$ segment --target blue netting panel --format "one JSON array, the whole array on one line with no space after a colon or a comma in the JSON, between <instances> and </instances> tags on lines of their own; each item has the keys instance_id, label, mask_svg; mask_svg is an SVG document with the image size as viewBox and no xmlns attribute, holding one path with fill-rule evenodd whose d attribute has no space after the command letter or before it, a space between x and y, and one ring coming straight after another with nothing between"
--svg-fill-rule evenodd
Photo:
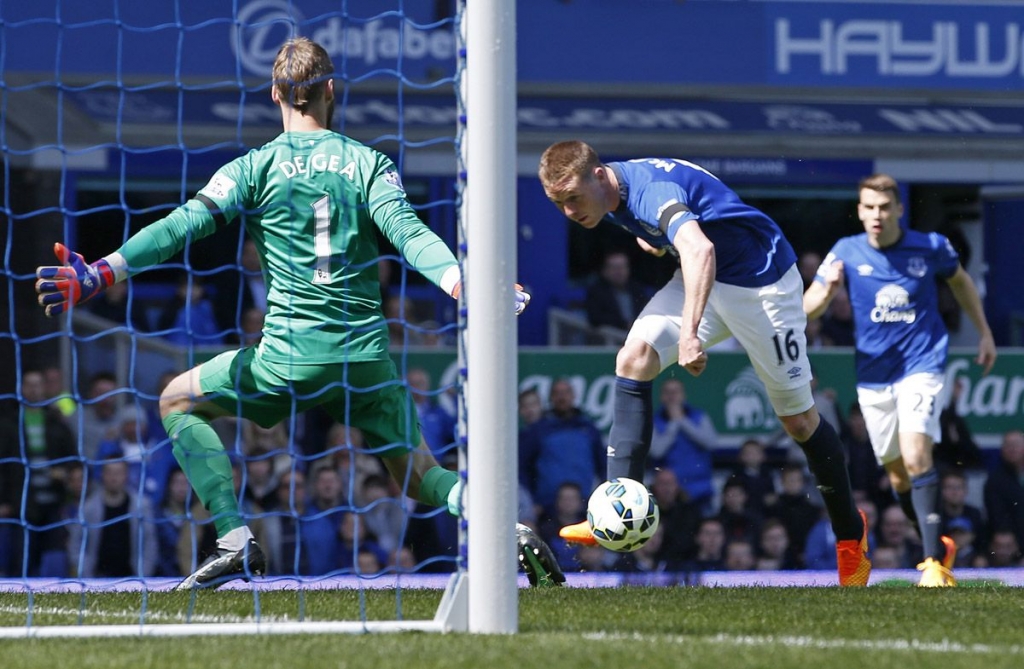
<instances>
[{"instance_id":1,"label":"blue netting panel","mask_svg":"<svg viewBox=\"0 0 1024 669\"><path fill-rule=\"evenodd\" d=\"M53 242L61 242L94 261L195 195L219 166L280 133L280 116L270 99L269 68L280 42L298 33L325 45L336 67L334 128L390 155L402 172L410 199L424 221L455 249L456 221L458 18L449 3L366 0L219 0L207 2L143 3L126 0L40 3L0 0L0 143L4 165L1 232L4 240L3 296L0 363L13 371L0 389L0 582L30 594L53 584L79 592L125 587L146 591L169 588L213 551L214 527L176 463L157 408L160 391L172 378L219 353L259 341L266 289L241 225L229 226L205 240L190 240L184 252L56 319L43 318L33 291L35 265L53 264ZM243 516L269 554L269 577L260 582L300 586L342 582L360 587L374 579L400 583L396 575L449 572L461 568L456 521L444 511L414 504L391 478L359 431L317 409L293 414L270 429L234 416L212 422L233 461ZM425 436L440 463L455 467L458 380L456 303L412 270L382 237L380 272L394 360L404 383L426 400L416 410Z\"/></svg>"}]
</instances>

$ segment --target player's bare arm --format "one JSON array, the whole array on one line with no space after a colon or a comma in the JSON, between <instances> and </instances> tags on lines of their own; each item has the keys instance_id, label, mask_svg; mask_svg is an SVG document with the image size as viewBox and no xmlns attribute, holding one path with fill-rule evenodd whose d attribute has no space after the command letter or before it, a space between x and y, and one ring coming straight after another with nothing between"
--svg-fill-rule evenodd
<instances>
[{"instance_id":1,"label":"player's bare arm","mask_svg":"<svg viewBox=\"0 0 1024 669\"><path fill-rule=\"evenodd\" d=\"M975 362L983 367L983 373L987 374L993 366L996 360L997 354L993 336L984 313L979 293L971 277L961 266L954 275L947 280L957 302L968 316L979 333L980 337L977 356Z\"/></svg>"},{"instance_id":2,"label":"player's bare arm","mask_svg":"<svg viewBox=\"0 0 1024 669\"><path fill-rule=\"evenodd\" d=\"M656 248L641 238L637 237L636 240L639 247L647 253L657 257L664 256L667 251L665 248Z\"/></svg>"},{"instance_id":3,"label":"player's bare arm","mask_svg":"<svg viewBox=\"0 0 1024 669\"><path fill-rule=\"evenodd\" d=\"M843 261L836 261L829 265L826 270L824 283L816 281L806 290L803 299L803 309L809 320L813 320L822 316L834 297L838 288L842 284L844 275Z\"/></svg>"},{"instance_id":4,"label":"player's bare arm","mask_svg":"<svg viewBox=\"0 0 1024 669\"><path fill-rule=\"evenodd\" d=\"M716 274L716 259L714 246L701 229L698 221L692 220L683 224L676 233L673 243L679 253L685 293L679 347L679 365L695 376L699 376L707 366L707 355L697 335L698 330Z\"/></svg>"}]
</instances>

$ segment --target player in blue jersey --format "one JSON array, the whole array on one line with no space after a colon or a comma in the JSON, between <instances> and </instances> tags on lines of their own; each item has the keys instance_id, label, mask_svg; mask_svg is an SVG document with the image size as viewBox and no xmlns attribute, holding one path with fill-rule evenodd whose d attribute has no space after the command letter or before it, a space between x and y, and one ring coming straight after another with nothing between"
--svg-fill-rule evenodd
<instances>
[{"instance_id":1,"label":"player in blue jersey","mask_svg":"<svg viewBox=\"0 0 1024 669\"><path fill-rule=\"evenodd\" d=\"M672 254L681 264L672 279L655 294L633 324L617 356L613 422L608 450L608 478L627 477L642 481L653 430L652 383L661 372L676 362L696 377L709 364L706 349L731 336L744 347L786 431L800 444L816 477L836 534L840 585L866 585L870 574L864 517L855 506L840 440L832 427L819 417L814 405L805 338L806 317L801 304L803 289L794 251L773 219L747 204L715 176L694 163L670 158L650 158L604 164L591 146L578 140L554 144L543 153L538 174L548 197L563 214L588 230L605 221L633 234L641 248L654 255ZM586 523L562 528L563 539L582 543L595 542Z\"/></svg>"},{"instance_id":2,"label":"player in blue jersey","mask_svg":"<svg viewBox=\"0 0 1024 669\"><path fill-rule=\"evenodd\" d=\"M899 222L903 212L896 180L886 174L876 174L860 181L858 213L866 232L839 240L822 262L815 280L804 295L804 308L810 319L821 316L842 284L847 288L854 316L858 399L877 461L884 467L904 511L920 532L924 553L920 586L932 587L956 585L951 570L957 549L951 539L940 535L938 475L933 464L932 447L940 435L939 419L946 395L944 389L948 334L939 312L936 279L944 279L980 334L976 361L987 374L996 360L996 349L976 287L959 262L958 254L944 235L902 229Z\"/></svg>"},{"instance_id":3,"label":"player in blue jersey","mask_svg":"<svg viewBox=\"0 0 1024 669\"><path fill-rule=\"evenodd\" d=\"M259 344L224 353L175 378L160 395L161 420L173 442L173 452L199 498L215 519L218 555L184 580L178 589L207 587L265 572L265 556L239 511L229 457L210 423L215 417L240 415L268 429L296 412L320 405L336 420L360 428L396 481L405 483L408 496L458 514L461 483L456 473L439 466L422 438L408 391L388 353L388 331L379 296L377 232L384 233L412 266L455 299L463 286L457 260L441 239L422 223L409 202L393 162L384 154L329 129L335 100L332 62L324 47L304 37L286 41L274 60L271 97L281 113L283 131L278 137L223 166L193 199L129 238L119 250L91 264L59 243L55 250L61 266L39 267L36 288L48 316L57 314L140 271L165 261L194 241L238 221L255 242L268 287L266 323ZM520 561L533 584L565 581L550 550L527 526L516 526ZM516 286L514 308L520 314L530 298Z\"/></svg>"}]
</instances>

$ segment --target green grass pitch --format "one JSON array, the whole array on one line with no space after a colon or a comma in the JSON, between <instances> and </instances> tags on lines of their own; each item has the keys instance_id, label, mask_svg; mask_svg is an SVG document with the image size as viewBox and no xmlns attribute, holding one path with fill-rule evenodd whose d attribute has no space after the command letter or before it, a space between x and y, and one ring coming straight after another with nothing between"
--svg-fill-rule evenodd
<instances>
[{"instance_id":1,"label":"green grass pitch","mask_svg":"<svg viewBox=\"0 0 1024 669\"><path fill-rule=\"evenodd\" d=\"M210 669L221 667L311 669L356 667L430 669L529 667L560 669L605 667L746 669L751 668L788 668L1008 669L1024 667L1024 589L977 584L973 587L926 590L910 587L834 588L569 588L520 590L519 635L500 636L413 633L222 637L0 640L0 665L6 669L45 667L152 669ZM369 620L395 620L395 591L327 591L255 593L242 591L188 593L156 592L145 595L150 624L173 623L239 622L253 619L258 608L262 620L354 620L365 610ZM33 625L102 624L138 624L142 595L138 593L37 594L32 597ZM442 593L432 590L402 590L403 618L431 619ZM25 626L26 594L0 594L0 627Z\"/></svg>"}]
</instances>

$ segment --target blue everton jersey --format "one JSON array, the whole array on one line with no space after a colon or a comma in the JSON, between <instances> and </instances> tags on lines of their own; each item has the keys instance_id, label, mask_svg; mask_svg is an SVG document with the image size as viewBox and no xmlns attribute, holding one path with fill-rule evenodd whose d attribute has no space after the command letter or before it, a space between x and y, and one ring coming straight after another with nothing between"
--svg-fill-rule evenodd
<instances>
[{"instance_id":1,"label":"blue everton jersey","mask_svg":"<svg viewBox=\"0 0 1024 669\"><path fill-rule=\"evenodd\" d=\"M857 384L868 386L888 385L914 373L926 372L941 373L945 368L948 345L948 334L938 309L937 277L945 279L954 275L959 267L958 255L947 238L939 234L907 230L897 243L884 249L876 249L869 245L866 233L840 239L823 261L816 280L823 283L825 268L836 260L843 260L845 281L850 297L855 327Z\"/></svg>"},{"instance_id":2,"label":"blue everton jersey","mask_svg":"<svg viewBox=\"0 0 1024 669\"><path fill-rule=\"evenodd\" d=\"M657 248L667 248L675 255L672 239L680 226L691 219L699 221L702 231L714 245L716 257L716 281L744 287L760 287L774 283L796 263L795 253L776 223L767 215L742 201L739 196L716 177L698 165L677 159L650 158L609 164L620 184L622 203L606 219Z\"/></svg>"}]
</instances>

